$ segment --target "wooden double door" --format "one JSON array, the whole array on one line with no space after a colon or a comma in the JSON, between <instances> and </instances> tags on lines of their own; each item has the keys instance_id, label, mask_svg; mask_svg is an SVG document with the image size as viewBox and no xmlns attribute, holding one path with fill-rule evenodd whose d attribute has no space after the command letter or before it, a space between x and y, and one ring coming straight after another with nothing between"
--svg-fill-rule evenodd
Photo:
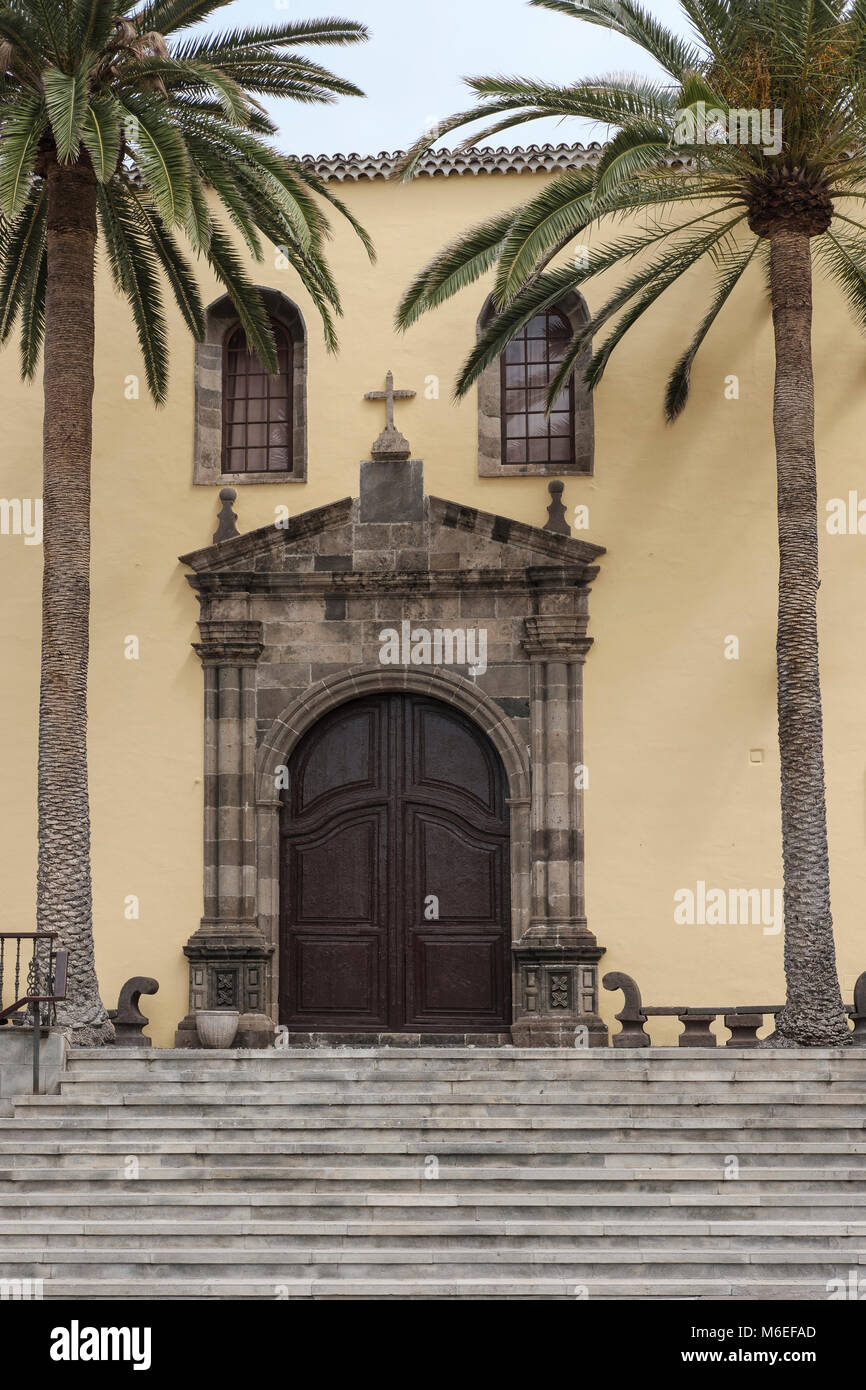
<instances>
[{"instance_id":1,"label":"wooden double door","mask_svg":"<svg viewBox=\"0 0 866 1390\"><path fill-rule=\"evenodd\" d=\"M502 1029L510 1023L509 839L506 779L498 753L480 729L452 706L414 694L382 694L343 704L321 720L300 740L291 759L281 819L281 894L280 1021L297 1030L353 1032L464 1032Z\"/></svg>"}]
</instances>

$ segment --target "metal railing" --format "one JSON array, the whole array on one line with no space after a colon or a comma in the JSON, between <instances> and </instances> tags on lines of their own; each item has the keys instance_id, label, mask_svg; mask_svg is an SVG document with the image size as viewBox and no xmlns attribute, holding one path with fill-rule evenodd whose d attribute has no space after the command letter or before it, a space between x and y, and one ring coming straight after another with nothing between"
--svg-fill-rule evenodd
<instances>
[{"instance_id":1,"label":"metal railing","mask_svg":"<svg viewBox=\"0 0 866 1390\"><path fill-rule=\"evenodd\" d=\"M764 1024L766 1016L776 1016L784 1005L748 1005L709 1007L677 1005L652 1006L643 1004L639 987L633 978L621 972L610 972L603 977L603 987L611 991L622 990L624 997L623 1009L614 1016L622 1025L621 1031L611 1037L611 1045L616 1048L650 1047L653 1043L643 1027L650 1017L676 1017L683 1025L683 1030L675 1045L687 1047L755 1047L759 1045L758 1033ZM855 982L853 1004L845 1007L854 1024L852 1041L855 1045L866 1046L866 971ZM712 1031L712 1025L719 1017L730 1031L731 1037L720 1042Z\"/></svg>"},{"instance_id":2,"label":"metal railing","mask_svg":"<svg viewBox=\"0 0 866 1390\"><path fill-rule=\"evenodd\" d=\"M0 932L0 1025L16 1024L24 1027L26 1012L31 1015L33 1034L33 1094L40 1094L40 1049L43 1024L49 1028L56 1019L56 1004L66 998L68 966L68 953L66 949L55 950L53 944L58 934L50 931L34 932ZM4 1007L4 990L8 995L10 983L13 1001ZM22 943L32 942L29 961L26 946L22 949ZM22 984L22 973L26 973ZM8 943L14 943L14 950Z\"/></svg>"}]
</instances>

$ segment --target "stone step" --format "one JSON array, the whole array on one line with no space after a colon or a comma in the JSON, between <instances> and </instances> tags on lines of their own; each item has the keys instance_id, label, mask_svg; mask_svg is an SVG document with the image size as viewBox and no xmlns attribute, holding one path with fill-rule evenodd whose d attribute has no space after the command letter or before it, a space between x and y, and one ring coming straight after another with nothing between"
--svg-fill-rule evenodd
<instances>
[{"instance_id":1,"label":"stone step","mask_svg":"<svg viewBox=\"0 0 866 1390\"><path fill-rule=\"evenodd\" d=\"M498 1077L429 1081L397 1079L290 1081L284 1079L237 1081L168 1080L156 1083L147 1080L118 1082L62 1080L59 1095L49 1098L74 1103L142 1103L157 1097L162 1105L208 1103L279 1105L291 1104L358 1103L360 1092L366 1104L417 1103L423 1097L435 1104L474 1103L521 1105L530 1104L608 1104L612 1099L643 1103L701 1106L718 1103L775 1105L781 1102L842 1103L856 1096L861 1105L866 1085L853 1092L850 1077L818 1082L796 1081L774 1084L733 1080L686 1083L679 1081L624 1081L613 1089L608 1081L515 1079L503 1084Z\"/></svg>"},{"instance_id":2,"label":"stone step","mask_svg":"<svg viewBox=\"0 0 866 1390\"><path fill-rule=\"evenodd\" d=\"M205 1051L74 1050L59 1096L17 1098L11 1111L0 1106L0 1274L9 1279L42 1279L45 1298L489 1299L827 1299L830 1286L866 1265L866 1049L775 1053L745 1049L592 1052L408 1046L213 1053ZM730 1157L740 1158L739 1177L726 1179Z\"/></svg>"},{"instance_id":3,"label":"stone step","mask_svg":"<svg viewBox=\"0 0 866 1390\"><path fill-rule=\"evenodd\" d=\"M768 1187L782 1183L787 1194L820 1192L834 1196L866 1194L866 1169L840 1165L815 1167L773 1167L754 1164L742 1169L736 1182L723 1178L723 1162L678 1168L668 1164L641 1167L636 1165L540 1168L499 1166L441 1166L435 1182L424 1177L419 1169L363 1165L313 1169L284 1163L230 1164L141 1165L132 1178L119 1155L116 1163L106 1165L105 1160L76 1166L10 1167L0 1170L0 1179L33 1194L55 1185L73 1193L123 1188L134 1182L139 1192L158 1191L169 1184L175 1189L198 1191L202 1185L218 1181L224 1191L244 1191L249 1184L287 1187L294 1194L328 1192L361 1195L366 1204L398 1191L425 1193L423 1199L435 1205L447 1195L491 1190L500 1201L537 1200L547 1192L562 1196L588 1187L599 1193L613 1192L624 1185L637 1184L654 1192L719 1192L735 1185L739 1194L763 1194ZM381 1186L381 1194L372 1190L373 1184Z\"/></svg>"},{"instance_id":4,"label":"stone step","mask_svg":"<svg viewBox=\"0 0 866 1390\"><path fill-rule=\"evenodd\" d=\"M656 1275L664 1279L715 1279L726 1274L758 1275L770 1280L800 1277L827 1284L866 1264L866 1252L858 1259L855 1254L800 1249L735 1251L724 1249L697 1251L686 1247L663 1250L598 1248L581 1251L552 1247L536 1250L497 1250L493 1274L490 1251L459 1247L448 1250L320 1248L312 1244L307 1249L290 1252L272 1248L232 1253L232 1277L236 1279L271 1279L274 1283L306 1277L329 1279L393 1278L430 1273L439 1278L491 1277L517 1279L538 1276L551 1280L587 1282L612 1274L624 1280ZM111 1267L114 1279L124 1281L140 1275L153 1278L199 1280L225 1268L226 1250L199 1248L171 1250L105 1249L52 1250L49 1258L36 1258L27 1250L5 1249L0 1264L3 1278L84 1279Z\"/></svg>"},{"instance_id":5,"label":"stone step","mask_svg":"<svg viewBox=\"0 0 866 1390\"><path fill-rule=\"evenodd\" d=\"M260 1120L296 1112L306 1122L311 1114L351 1128L354 1119L365 1115L387 1118L389 1124L401 1114L412 1119L463 1114L469 1117L486 1114L492 1109L501 1116L543 1119L555 1113L560 1118L574 1114L592 1118L619 1118L646 1115L693 1114L699 1106L711 1107L715 1118L742 1121L794 1115L815 1120L830 1112L854 1125L864 1118L863 1096L850 1090L799 1097L776 1092L767 1097L744 1097L740 1091L720 1100L698 1099L681 1093L665 1097L656 1092L630 1093L621 1090L611 1099L575 1090L564 1096L545 1093L518 1100L481 1092L433 1096L397 1089L386 1098L360 1089L344 1095L297 1094L289 1087L263 1098L249 1092L228 1097L202 1095L194 1088L187 1088L185 1094L164 1096L158 1091L109 1095L98 1093L15 1097L15 1118L35 1108L43 1112L91 1112L103 1109L134 1108L144 1115L159 1117L175 1112L199 1119L217 1111L226 1119L241 1118L253 1109Z\"/></svg>"},{"instance_id":6,"label":"stone step","mask_svg":"<svg viewBox=\"0 0 866 1390\"><path fill-rule=\"evenodd\" d=\"M113 1046L108 1050L73 1046L68 1051L69 1064L116 1065L124 1062L192 1065L197 1058L212 1063L249 1064L265 1059L295 1061L371 1063L418 1059L431 1060L443 1068L467 1060L486 1061L496 1068L510 1061L521 1063L540 1061L549 1063L556 1059L587 1058L599 1065L616 1067L627 1064L656 1066L670 1062L685 1064L714 1058L725 1064L743 1061L764 1069L779 1065L811 1064L825 1060L856 1060L864 1054L860 1047L781 1049L750 1048L726 1046L717 1048L661 1046L640 1049L610 1048L595 1049L442 1044L438 1046L409 1044L348 1046L336 1045L273 1047L258 1049L146 1048Z\"/></svg>"},{"instance_id":7,"label":"stone step","mask_svg":"<svg viewBox=\"0 0 866 1390\"><path fill-rule=\"evenodd\" d=\"M818 1086L841 1081L859 1085L866 1081L866 1048L851 1060L808 1062L767 1067L740 1061L730 1065L694 1061L678 1066L672 1062L652 1067L646 1063L613 1067L592 1062L592 1053L564 1061L537 1061L496 1065L466 1061L436 1068L432 1077L430 1060L380 1061L374 1065L285 1061L279 1053L247 1065L120 1062L113 1066L72 1062L65 1075L67 1081L80 1084L125 1083L144 1085L179 1083L234 1085L336 1084L362 1081L374 1085L415 1080L418 1084L461 1082L495 1083L505 1088L535 1082L551 1082L608 1087L618 1084L713 1084L774 1085L790 1081Z\"/></svg>"},{"instance_id":8,"label":"stone step","mask_svg":"<svg viewBox=\"0 0 866 1390\"><path fill-rule=\"evenodd\" d=\"M366 1247L450 1248L453 1243L491 1250L502 1246L585 1249L603 1241L606 1248L666 1249L686 1241L691 1249L787 1249L791 1247L834 1251L866 1251L866 1220L849 1222L735 1220L698 1222L669 1216L652 1220L557 1221L553 1231L551 1221L372 1221L366 1220L294 1221L178 1220L55 1220L0 1221L0 1263L6 1247L30 1251L35 1258L44 1251L103 1247L145 1249L171 1249L197 1245L220 1249L307 1248L313 1239L320 1248Z\"/></svg>"},{"instance_id":9,"label":"stone step","mask_svg":"<svg viewBox=\"0 0 866 1390\"><path fill-rule=\"evenodd\" d=\"M751 1149L763 1143L774 1147L788 1143L825 1143L843 1145L845 1151L866 1139L866 1120L854 1126L831 1117L794 1126L790 1118L769 1118L739 1125L712 1115L635 1118L627 1121L548 1115L542 1120L500 1116L442 1117L390 1124L369 1116L358 1117L351 1129L357 1140L346 1140L346 1130L328 1117L282 1115L261 1124L253 1111L231 1121L213 1113L204 1121L174 1113L160 1117L158 1125L134 1108L115 1107L103 1114L68 1112L59 1124L55 1111L48 1117L32 1110L14 1119L0 1120L1 1140L22 1149L45 1142L51 1136L62 1136L63 1143L101 1142L123 1144L151 1140L157 1132L180 1142L207 1143L224 1141L231 1135L239 1142L284 1144L299 1152L352 1151L352 1144L408 1149L414 1145L428 1153L430 1144L465 1145L476 1134L496 1148L513 1136L531 1144L572 1145L577 1152L589 1144L656 1143L676 1133L678 1142L704 1142L718 1148L740 1143Z\"/></svg>"},{"instance_id":10,"label":"stone step","mask_svg":"<svg viewBox=\"0 0 866 1390\"><path fill-rule=\"evenodd\" d=\"M278 1291L271 1280L208 1279L194 1282L184 1279L58 1279L45 1283L44 1298L49 1301L152 1300L181 1300L306 1299L366 1301L446 1299L450 1301L572 1300L579 1299L630 1301L668 1300L701 1301L759 1300L810 1301L827 1297L826 1282L820 1277L764 1279L756 1271L750 1277L665 1279L643 1275L635 1279L595 1278L590 1289L584 1283L540 1278L515 1280L483 1278L452 1280L433 1278L386 1280L318 1279L280 1280Z\"/></svg>"},{"instance_id":11,"label":"stone step","mask_svg":"<svg viewBox=\"0 0 866 1390\"><path fill-rule=\"evenodd\" d=\"M30 1142L25 1151L19 1143L0 1142L0 1174L9 1169L98 1167L113 1158L121 1163L133 1153L143 1168L151 1168L182 1156L185 1166L273 1165L276 1159L290 1159L292 1170L317 1175L336 1166L348 1167L376 1165L426 1175L427 1160L436 1159L444 1176L456 1166L472 1166L488 1178L505 1158L514 1166L534 1170L550 1165L568 1173L574 1165L596 1168L654 1167L662 1157L666 1167L688 1168L724 1167L730 1157L738 1158L740 1176L771 1158L775 1167L814 1170L814 1158L825 1158L831 1171L841 1167L866 1169L866 1140L856 1144L740 1141L723 1145L713 1141L613 1143L609 1140L556 1143L541 1133L534 1141L467 1141L447 1144L349 1141L338 1145L264 1140L253 1133L248 1139L180 1140L137 1137L133 1146L128 1139L79 1140L66 1137L49 1142Z\"/></svg>"},{"instance_id":12,"label":"stone step","mask_svg":"<svg viewBox=\"0 0 866 1390\"><path fill-rule=\"evenodd\" d=\"M709 1222L760 1220L798 1221L807 1218L842 1223L866 1216L866 1197L860 1194L840 1196L831 1193L753 1192L730 1191L695 1193L681 1190L667 1194L624 1187L614 1192L533 1193L504 1195L483 1190L466 1193L436 1191L435 1199L423 1192L366 1193L317 1192L230 1191L206 1184L199 1190L160 1189L157 1201L145 1185L131 1181L113 1191L102 1187L79 1197L73 1208L81 1221L130 1220L140 1214L147 1220L156 1213L184 1220L286 1221L298 1219L335 1222L366 1221L374 1231L378 1222L399 1219L421 1220L431 1223L431 1231L440 1220L543 1222L556 1223L556 1230L563 1221L644 1219L650 1225L669 1219ZM30 1195L17 1184L0 1192L0 1219L30 1221L39 1209L48 1219L56 1209L64 1215L70 1210L68 1187L58 1192L39 1191L38 1209Z\"/></svg>"}]
</instances>

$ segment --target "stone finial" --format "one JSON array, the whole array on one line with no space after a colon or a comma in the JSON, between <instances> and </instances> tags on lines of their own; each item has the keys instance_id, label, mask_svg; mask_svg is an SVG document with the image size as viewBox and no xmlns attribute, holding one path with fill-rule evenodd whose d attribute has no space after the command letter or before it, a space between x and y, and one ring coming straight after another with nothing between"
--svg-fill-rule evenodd
<instances>
[{"instance_id":1,"label":"stone finial","mask_svg":"<svg viewBox=\"0 0 866 1390\"><path fill-rule=\"evenodd\" d=\"M213 536L213 543L217 544L236 537L240 534L237 528L237 516L231 507L237 496L236 489L229 487L223 487L219 493L219 498L222 505L218 517L218 527Z\"/></svg>"},{"instance_id":2,"label":"stone finial","mask_svg":"<svg viewBox=\"0 0 866 1390\"><path fill-rule=\"evenodd\" d=\"M546 531L567 536L571 535L570 527L566 519L566 509L562 502L564 482L557 480L549 482L548 489L552 500L547 509L548 519L543 528Z\"/></svg>"},{"instance_id":3,"label":"stone finial","mask_svg":"<svg viewBox=\"0 0 866 1390\"><path fill-rule=\"evenodd\" d=\"M373 444L370 455L373 460L408 460L410 456L410 445L404 435L396 428L394 420L394 400L412 399L417 393L413 390L403 389L395 390L393 383L393 373L389 370L386 376L386 389L382 391L373 391L365 393L365 400L384 401L386 405L386 423L385 428Z\"/></svg>"}]
</instances>

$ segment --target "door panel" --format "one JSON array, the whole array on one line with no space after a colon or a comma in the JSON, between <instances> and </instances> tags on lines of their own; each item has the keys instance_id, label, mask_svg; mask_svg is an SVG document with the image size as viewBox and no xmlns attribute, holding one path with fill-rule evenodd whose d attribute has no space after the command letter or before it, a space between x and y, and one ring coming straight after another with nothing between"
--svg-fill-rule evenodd
<instances>
[{"instance_id":1,"label":"door panel","mask_svg":"<svg viewBox=\"0 0 866 1390\"><path fill-rule=\"evenodd\" d=\"M498 755L480 730L455 709L424 697L395 694L370 697L339 707L306 734L292 756L282 816L280 1018L291 1027L313 1031L468 1031L503 1028L510 1019L509 847L505 776Z\"/></svg>"},{"instance_id":2,"label":"door panel","mask_svg":"<svg viewBox=\"0 0 866 1390\"><path fill-rule=\"evenodd\" d=\"M387 900L382 896L383 876L387 874L387 807L351 810L335 823L328 821L309 831L301 831L283 841L283 877L284 909L292 926L284 942L283 980L289 987L288 1011L298 1026L315 1030L335 1019L340 1025L385 1027L387 1019Z\"/></svg>"}]
</instances>

